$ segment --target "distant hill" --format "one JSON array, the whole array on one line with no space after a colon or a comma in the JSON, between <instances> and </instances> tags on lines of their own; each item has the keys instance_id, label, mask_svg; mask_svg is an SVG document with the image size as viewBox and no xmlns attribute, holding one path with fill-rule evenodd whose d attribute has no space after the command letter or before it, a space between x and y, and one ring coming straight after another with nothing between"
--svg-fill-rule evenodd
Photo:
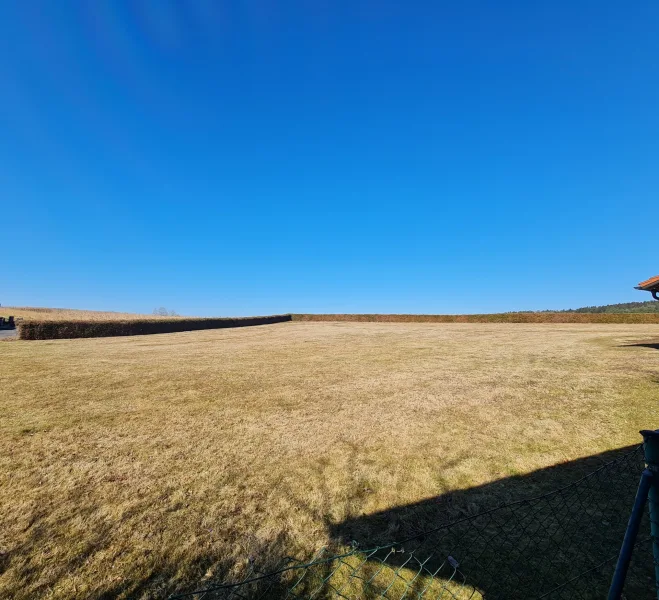
<instances>
[{"instance_id":1,"label":"distant hill","mask_svg":"<svg viewBox=\"0 0 659 600\"><path fill-rule=\"evenodd\" d=\"M547 312L582 313L659 313L659 301L646 301L642 302L633 302L596 306L591 306L574 309L569 309L557 311L544 311Z\"/></svg>"}]
</instances>

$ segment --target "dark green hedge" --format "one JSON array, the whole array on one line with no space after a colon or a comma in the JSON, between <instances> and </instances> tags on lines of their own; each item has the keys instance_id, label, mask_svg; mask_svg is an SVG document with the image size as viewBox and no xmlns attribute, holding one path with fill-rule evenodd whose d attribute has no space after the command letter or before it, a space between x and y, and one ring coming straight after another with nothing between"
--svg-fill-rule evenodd
<instances>
[{"instance_id":1,"label":"dark green hedge","mask_svg":"<svg viewBox=\"0 0 659 600\"><path fill-rule=\"evenodd\" d=\"M112 321L25 321L19 324L19 338L25 340L39 340L140 335L179 332L208 329L229 328L269 324L290 321L291 315L267 316L231 318L182 318L170 319L166 318Z\"/></svg>"}]
</instances>

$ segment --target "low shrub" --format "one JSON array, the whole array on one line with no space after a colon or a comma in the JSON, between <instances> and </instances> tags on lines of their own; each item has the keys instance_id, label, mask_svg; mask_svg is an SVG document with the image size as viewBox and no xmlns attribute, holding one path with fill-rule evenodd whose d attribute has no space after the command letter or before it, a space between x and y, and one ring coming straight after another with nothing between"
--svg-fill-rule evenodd
<instances>
[{"instance_id":1,"label":"low shrub","mask_svg":"<svg viewBox=\"0 0 659 600\"><path fill-rule=\"evenodd\" d=\"M87 321L77 320L60 321L44 320L26 320L19 324L19 338L25 340L38 340L101 337L142 335L212 329L239 327L269 324L290 321L291 315L266 316L230 318L164 318L121 320Z\"/></svg>"}]
</instances>

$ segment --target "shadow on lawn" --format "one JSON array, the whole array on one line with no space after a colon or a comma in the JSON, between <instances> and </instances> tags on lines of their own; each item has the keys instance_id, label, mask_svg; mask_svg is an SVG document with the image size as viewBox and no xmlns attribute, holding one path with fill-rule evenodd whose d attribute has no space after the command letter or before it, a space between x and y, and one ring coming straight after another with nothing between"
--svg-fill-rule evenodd
<instances>
[{"instance_id":1,"label":"shadow on lawn","mask_svg":"<svg viewBox=\"0 0 659 600\"><path fill-rule=\"evenodd\" d=\"M203 595L204 600L246 598L385 599L421 598L527 600L531 598L564 599L599 599L606 596L643 466L642 450L637 446L630 446L465 490L452 492L411 505L396 507L376 514L355 516L337 524L327 525L335 546L311 566L296 568L293 563L280 563L293 569L235 588L215 590ZM649 523L643 523L627 582L624 598L639 600L655 598L651 548L648 541ZM331 555L351 546L355 549L338 558Z\"/></svg>"},{"instance_id":2,"label":"shadow on lawn","mask_svg":"<svg viewBox=\"0 0 659 600\"><path fill-rule=\"evenodd\" d=\"M295 541L283 533L263 543L247 544L250 559L239 566L232 555L210 554L201 549L196 557L169 556L138 578L91 586L80 590L80 597L108 600L112 598L167 598L170 594L216 587L219 582L245 580L285 568L289 569L244 584L186 597L210 599L263 598L332 599L424 598L526 600L532 598L593 600L605 598L643 467L641 447L630 446L459 491L450 492L420 502L366 515L360 513L363 503L356 497L351 516L340 523L326 522L332 546L309 567L285 557ZM74 558L49 562L50 575L44 580L43 563L31 563L36 547L48 552L68 540L54 539L47 526L48 505L37 508L23 543L0 555L0 597L2 593L3 571L13 570L31 592L13 594L22 598L46 596L56 590L51 584L75 573L103 544L111 532L111 521L96 528ZM635 552L625 592L628 599L641 600L656 598L650 544L644 541ZM323 473L327 465L319 464L317 472L308 478L308 483L324 500L320 506L305 504L303 497L296 500L294 490L281 490L311 522L332 513L330 481ZM89 519L95 507L80 505L76 519ZM638 540L647 540L650 525L644 522ZM355 469L352 489L364 490ZM356 464L359 450L354 447L352 464ZM205 573L213 572L212 578L201 580Z\"/></svg>"},{"instance_id":3,"label":"shadow on lawn","mask_svg":"<svg viewBox=\"0 0 659 600\"><path fill-rule=\"evenodd\" d=\"M640 343L627 344L620 346L623 347L641 347L659 350L659 342L638 342Z\"/></svg>"},{"instance_id":4,"label":"shadow on lawn","mask_svg":"<svg viewBox=\"0 0 659 600\"><path fill-rule=\"evenodd\" d=\"M289 567L284 571L235 586L186 597L231 600L242 598L388 599L421 598L527 600L531 598L598 600L606 595L643 466L642 452L638 446L632 446L450 493L369 515L360 515L357 501L353 516L340 523L327 523L333 545L309 567L284 557L292 542L283 534L267 542L248 545L251 560L239 566L232 557L200 552L196 558L183 560L172 555L137 580L117 579L116 583L81 592L81 597L108 600L112 598L166 598L173 593L217 587L218 582L250 579ZM40 585L41 569L21 557L31 556L30 547L50 547L54 541L42 526L35 524L22 547L14 548L0 563L0 574L11 565L32 590L32 598L52 591ZM645 540L635 552L625 592L627 599L642 600L656 598L650 544ZM50 564L57 572L51 582L77 570L110 533L101 526L73 560ZM308 481L324 496L330 497L321 466L314 481ZM647 540L650 525L644 522L638 539ZM300 500L298 511L314 511ZM213 573L212 579L199 580L206 573Z\"/></svg>"},{"instance_id":5,"label":"shadow on lawn","mask_svg":"<svg viewBox=\"0 0 659 600\"><path fill-rule=\"evenodd\" d=\"M383 594L390 582L405 589L408 598L417 598L424 589L435 590L429 597L439 597L437 590L444 590L447 598L525 599L532 598L602 598L606 595L635 495L643 465L642 451L636 445L539 470L527 475L509 477L482 486L450 493L414 504L390 509L379 513L356 517L332 527L332 536L346 543L354 540L361 549L385 545L392 540L405 540L396 547L396 553L382 552L369 558L374 568L363 568L361 598L390 597ZM651 546L645 541L637 548L626 586L627 597L640 600L655 598ZM369 574L383 568L376 585L368 584ZM649 537L649 524L644 522L638 540Z\"/></svg>"}]
</instances>

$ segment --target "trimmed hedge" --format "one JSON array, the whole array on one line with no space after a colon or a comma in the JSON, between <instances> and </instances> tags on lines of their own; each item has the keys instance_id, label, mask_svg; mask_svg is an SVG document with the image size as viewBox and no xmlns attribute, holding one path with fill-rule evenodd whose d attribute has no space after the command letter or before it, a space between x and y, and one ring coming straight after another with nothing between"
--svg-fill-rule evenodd
<instances>
[{"instance_id":1,"label":"trimmed hedge","mask_svg":"<svg viewBox=\"0 0 659 600\"><path fill-rule=\"evenodd\" d=\"M124 320L91 321L73 320L65 321L47 320L41 321L29 320L18 323L19 339L30 340L61 339L141 335L261 325L292 321L389 322L464 323L578 323L659 324L659 313L583 313L541 312L539 313L511 313L460 315L373 314L301 314L229 318L164 318Z\"/></svg>"},{"instance_id":2,"label":"trimmed hedge","mask_svg":"<svg viewBox=\"0 0 659 600\"><path fill-rule=\"evenodd\" d=\"M23 340L36 340L123 336L142 335L211 329L228 328L261 325L291 321L291 315L230 318L183 318L169 319L165 318L151 319L92 321L25 321L19 324L19 338Z\"/></svg>"},{"instance_id":3,"label":"trimmed hedge","mask_svg":"<svg viewBox=\"0 0 659 600\"><path fill-rule=\"evenodd\" d=\"M405 314L295 314L291 315L293 321L341 321L364 322L417 322L440 323L582 323L659 324L659 313L571 313L551 312L525 313L512 313L481 314L465 315L427 315Z\"/></svg>"}]
</instances>

